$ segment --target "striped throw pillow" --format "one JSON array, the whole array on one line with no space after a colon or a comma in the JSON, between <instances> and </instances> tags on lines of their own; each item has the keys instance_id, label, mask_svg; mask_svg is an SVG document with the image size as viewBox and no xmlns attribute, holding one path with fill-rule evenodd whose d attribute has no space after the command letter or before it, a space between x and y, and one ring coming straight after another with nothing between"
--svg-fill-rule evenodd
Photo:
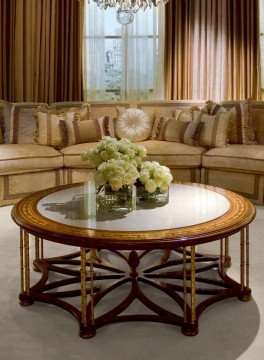
<instances>
[{"instance_id":1,"label":"striped throw pillow","mask_svg":"<svg viewBox=\"0 0 264 360\"><path fill-rule=\"evenodd\" d=\"M102 117L98 119L96 119L83 121L75 120L72 121L60 120L59 126L60 134L62 141L62 147L66 147L81 143L96 142L102 139L103 136L109 135L106 131L109 121L109 117Z\"/></svg>"},{"instance_id":2,"label":"striped throw pillow","mask_svg":"<svg viewBox=\"0 0 264 360\"><path fill-rule=\"evenodd\" d=\"M231 115L230 113L226 114L208 115L201 111L196 111L194 117L194 121L198 121L199 123L204 124L199 135L199 145L202 146L212 148L226 147L228 143L229 124Z\"/></svg>"},{"instance_id":3,"label":"striped throw pillow","mask_svg":"<svg viewBox=\"0 0 264 360\"><path fill-rule=\"evenodd\" d=\"M72 108L66 111L64 110L60 110L52 109L48 107L40 107L36 109L37 127L37 133L36 140L38 144L52 146L60 149L63 145L62 144L61 132L59 126L61 120L65 121L66 123L70 123L73 121L86 121L89 117L90 112L89 110L89 106L84 106L80 108Z\"/></svg>"},{"instance_id":4,"label":"striped throw pillow","mask_svg":"<svg viewBox=\"0 0 264 360\"><path fill-rule=\"evenodd\" d=\"M199 132L200 134L202 124L199 124L198 119L197 121L193 119L194 111L198 109L197 107L191 107L188 111L180 109L174 109L173 113L173 117L168 117L156 118L153 127L152 132L151 139L155 140L175 142L184 143L188 145L197 146L198 144Z\"/></svg>"},{"instance_id":5,"label":"striped throw pillow","mask_svg":"<svg viewBox=\"0 0 264 360\"><path fill-rule=\"evenodd\" d=\"M233 107L229 110L220 104L216 103L212 101L207 101L205 107L200 110L210 115L223 114L231 114L230 122L229 135L228 134L230 144L256 144L254 131L252 123L251 107L251 103L250 99L246 99L239 104Z\"/></svg>"}]
</instances>

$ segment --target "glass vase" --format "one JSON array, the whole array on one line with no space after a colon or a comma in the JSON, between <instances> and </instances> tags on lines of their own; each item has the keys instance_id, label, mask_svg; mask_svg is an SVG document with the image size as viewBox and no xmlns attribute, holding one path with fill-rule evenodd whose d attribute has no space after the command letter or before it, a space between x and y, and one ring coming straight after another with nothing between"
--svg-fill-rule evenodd
<instances>
[{"instance_id":1,"label":"glass vase","mask_svg":"<svg viewBox=\"0 0 264 360\"><path fill-rule=\"evenodd\" d=\"M157 189L155 192L151 193L146 190L144 185L138 185L136 188L137 194L136 196L137 200L137 204L145 204L143 203L150 204L157 204L157 206L161 206L167 204L169 200L169 187L166 192L161 192Z\"/></svg>"},{"instance_id":2,"label":"glass vase","mask_svg":"<svg viewBox=\"0 0 264 360\"><path fill-rule=\"evenodd\" d=\"M97 196L96 194L97 205L102 211L112 212L116 211L121 212L129 212L135 209L136 203L136 194L135 187L132 185L123 186L119 191L113 191L109 185L105 184L97 189Z\"/></svg>"}]
</instances>

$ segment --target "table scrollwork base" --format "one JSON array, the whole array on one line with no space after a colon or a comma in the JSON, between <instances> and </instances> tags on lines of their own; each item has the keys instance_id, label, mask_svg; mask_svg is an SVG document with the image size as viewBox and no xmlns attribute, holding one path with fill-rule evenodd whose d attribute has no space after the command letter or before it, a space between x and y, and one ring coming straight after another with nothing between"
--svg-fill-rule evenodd
<instances>
[{"instance_id":1,"label":"table scrollwork base","mask_svg":"<svg viewBox=\"0 0 264 360\"><path fill-rule=\"evenodd\" d=\"M227 270L231 263L231 258L229 254L229 238L219 239L220 247L219 255L207 255L197 252L197 245L160 251L161 255L156 262L146 266L142 265L146 257L151 258L153 250L130 250L122 251L110 249L106 251L126 263L126 268L120 268L99 254L97 249L90 249L82 248L74 253L62 256L50 258L44 258L43 239L35 237L35 257L32 268L42 274L40 280L34 285L30 287L30 267L29 234L21 228L20 235L21 281L20 305L25 306L33 305L34 301L38 301L55 305L71 313L77 320L79 324L79 335L83 338L90 338L96 335L96 330L106 324L125 321L151 321L181 326L182 333L188 336L194 336L199 332L198 322L201 315L208 306L216 302L232 297L237 297L243 301L249 301L251 297L251 291L249 287L249 230L247 226L240 231L240 283L227 276ZM101 300L107 295L125 284L130 284L130 288L125 298L117 305L100 316L96 316L96 310L100 305ZM179 314L163 307L161 303L157 304L144 290L145 286L152 287L165 294L175 302L179 309ZM136 298L145 306L154 314L128 314L124 312ZM80 297L80 308L73 306L66 298ZM59 278L53 281L48 280L50 273L64 275L63 279ZM198 303L197 299L198 295L204 297ZM70 285L71 289L67 290L63 288Z\"/></svg>"}]
</instances>

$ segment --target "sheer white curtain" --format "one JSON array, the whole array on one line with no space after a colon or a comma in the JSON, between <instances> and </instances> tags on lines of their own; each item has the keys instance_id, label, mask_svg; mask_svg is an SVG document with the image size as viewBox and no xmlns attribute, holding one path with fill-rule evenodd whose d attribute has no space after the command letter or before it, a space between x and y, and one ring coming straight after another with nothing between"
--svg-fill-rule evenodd
<instances>
[{"instance_id":1,"label":"sheer white curtain","mask_svg":"<svg viewBox=\"0 0 264 360\"><path fill-rule=\"evenodd\" d=\"M140 9L135 16L134 21L123 29L122 41L123 45L123 67L122 86L121 93L123 99L130 100L164 99L164 87L163 83L164 75L164 31L165 11L163 5L156 8L148 9L144 12Z\"/></svg>"},{"instance_id":2,"label":"sheer white curtain","mask_svg":"<svg viewBox=\"0 0 264 360\"><path fill-rule=\"evenodd\" d=\"M85 0L84 23L83 69L84 99L87 100L104 100L106 96L105 67L105 19L104 12L94 3L88 4Z\"/></svg>"},{"instance_id":3,"label":"sheer white curtain","mask_svg":"<svg viewBox=\"0 0 264 360\"><path fill-rule=\"evenodd\" d=\"M164 45L165 11L164 6L159 6L145 11L139 10L135 15L133 23L122 27L121 33L116 31L119 24L115 21L116 11L112 16L108 10L102 10L92 1L89 5L85 0L84 25L84 53L83 57L84 89L84 96L86 100L103 100L107 98L106 73L106 47L107 35L109 35L109 14L112 20L113 34L120 34L116 36L121 37L122 49L122 77L120 93L120 99L127 100L162 99L164 96Z\"/></svg>"}]
</instances>

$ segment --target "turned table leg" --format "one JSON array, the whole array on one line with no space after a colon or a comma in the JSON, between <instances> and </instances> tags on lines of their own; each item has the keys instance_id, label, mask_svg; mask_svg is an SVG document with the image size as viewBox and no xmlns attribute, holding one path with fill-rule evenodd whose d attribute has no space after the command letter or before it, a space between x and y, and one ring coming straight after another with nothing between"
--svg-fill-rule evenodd
<instances>
[{"instance_id":1,"label":"turned table leg","mask_svg":"<svg viewBox=\"0 0 264 360\"><path fill-rule=\"evenodd\" d=\"M87 261L86 257L87 253L85 248L80 248L81 262L81 321L79 333L80 337L85 338L89 338L94 337L96 333L94 325L94 263L96 254L94 249L90 249L90 267L89 271L90 279L90 300L88 308L87 305L87 284L86 278L87 280L86 261Z\"/></svg>"},{"instance_id":2,"label":"turned table leg","mask_svg":"<svg viewBox=\"0 0 264 360\"><path fill-rule=\"evenodd\" d=\"M21 280L21 292L19 296L19 299L20 305L24 306L28 306L33 304L33 300L30 299L30 270L29 249L29 234L25 231L22 229L20 229L20 258Z\"/></svg>"},{"instance_id":3,"label":"turned table leg","mask_svg":"<svg viewBox=\"0 0 264 360\"><path fill-rule=\"evenodd\" d=\"M191 246L190 257L190 280L191 284L190 289L190 310L188 314L187 309L187 298L186 275L186 248L183 248L183 275L184 273L183 280L184 284L183 288L184 310L184 322L182 328L182 334L189 336L196 336L199 331L197 319L196 314L196 294L195 271L195 246Z\"/></svg>"},{"instance_id":4,"label":"turned table leg","mask_svg":"<svg viewBox=\"0 0 264 360\"><path fill-rule=\"evenodd\" d=\"M249 287L249 226L247 226L247 227L241 230L240 233L240 277L241 289L241 293L238 297L240 300L245 301L250 301L251 299L251 290Z\"/></svg>"}]
</instances>

